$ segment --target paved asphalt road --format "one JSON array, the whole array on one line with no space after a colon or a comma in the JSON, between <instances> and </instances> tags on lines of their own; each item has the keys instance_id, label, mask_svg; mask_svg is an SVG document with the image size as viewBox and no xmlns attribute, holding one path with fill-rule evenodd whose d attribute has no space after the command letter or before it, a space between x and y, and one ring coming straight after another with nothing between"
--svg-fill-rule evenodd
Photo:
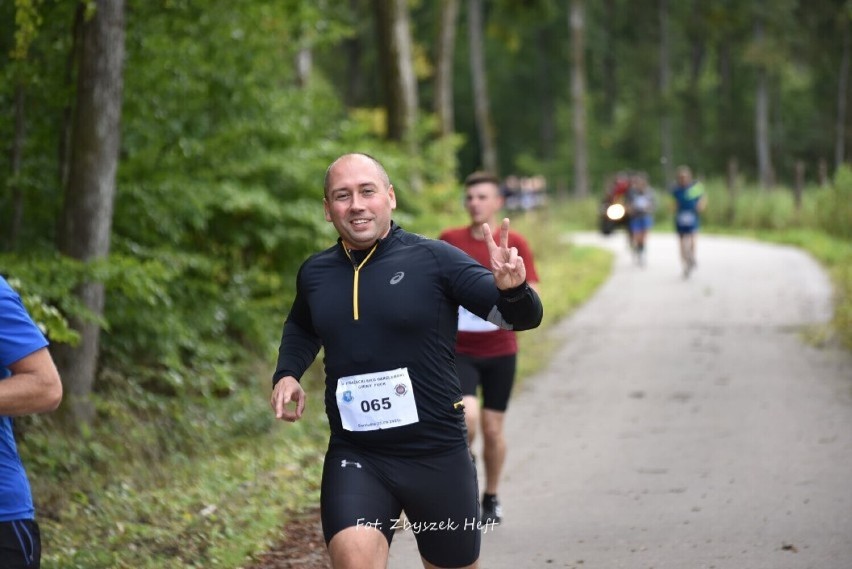
<instances>
[{"instance_id":1,"label":"paved asphalt road","mask_svg":"<svg viewBox=\"0 0 852 569\"><path fill-rule=\"evenodd\" d=\"M501 490L505 523L483 535L481 568L684 569L852 569L852 356L835 347L815 347L806 342L802 331L816 329L830 317L830 282L814 260L796 249L738 239L700 235L698 246L698 269L688 281L681 278L674 235L656 233L650 238L647 268L634 266L621 233L606 238L585 234L571 237L576 242L597 243L617 253L614 274L595 296L555 330L562 346L547 369L527 380L515 395L506 420L509 454ZM411 531L397 533L391 551L390 569L422 568ZM571 283L541 283L544 287L567 286Z\"/></svg>"}]
</instances>

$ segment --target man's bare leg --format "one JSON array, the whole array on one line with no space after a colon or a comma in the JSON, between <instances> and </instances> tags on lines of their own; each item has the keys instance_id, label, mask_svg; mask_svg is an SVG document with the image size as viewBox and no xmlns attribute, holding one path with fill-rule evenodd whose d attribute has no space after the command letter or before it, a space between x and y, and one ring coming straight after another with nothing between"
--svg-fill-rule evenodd
<instances>
[{"instance_id":1,"label":"man's bare leg","mask_svg":"<svg viewBox=\"0 0 852 569\"><path fill-rule=\"evenodd\" d=\"M353 526L340 531L334 536L329 544L329 551L333 569L386 569L388 561L389 545L383 533L376 528L364 526Z\"/></svg>"}]
</instances>

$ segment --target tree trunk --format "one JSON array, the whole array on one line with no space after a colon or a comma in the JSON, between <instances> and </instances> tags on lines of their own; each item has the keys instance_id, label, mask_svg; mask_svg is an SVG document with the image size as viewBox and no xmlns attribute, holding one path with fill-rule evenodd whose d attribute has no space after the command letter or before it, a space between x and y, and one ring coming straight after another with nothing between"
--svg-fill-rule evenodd
<instances>
[{"instance_id":1,"label":"tree trunk","mask_svg":"<svg viewBox=\"0 0 852 569\"><path fill-rule=\"evenodd\" d=\"M106 258L109 252L120 138L120 127L123 81L122 72L124 56L124 0L97 0L95 13L83 26L77 86L77 96L68 183L58 234L58 249L65 255L83 261L92 261ZM75 423L91 422L94 412L91 395L97 369L100 329L97 323L72 318L71 325L81 333L81 343L75 348L65 345L55 345L55 356L65 387L66 409ZM103 315L104 297L104 284L99 282L84 282L75 291L82 304L98 316Z\"/></svg>"},{"instance_id":2,"label":"tree trunk","mask_svg":"<svg viewBox=\"0 0 852 569\"><path fill-rule=\"evenodd\" d=\"M541 156L546 161L552 160L556 154L556 113L552 75L553 71L550 58L552 34L549 28L543 26L537 35L537 62L539 113L539 126L541 150Z\"/></svg>"},{"instance_id":3,"label":"tree trunk","mask_svg":"<svg viewBox=\"0 0 852 569\"><path fill-rule=\"evenodd\" d=\"M604 28L605 44L603 57L602 82L604 105L604 121L607 126L614 126L615 118L615 111L618 97L617 64L616 44L618 36L615 26L617 19L617 8L615 0L604 0Z\"/></svg>"},{"instance_id":4,"label":"tree trunk","mask_svg":"<svg viewBox=\"0 0 852 569\"><path fill-rule=\"evenodd\" d=\"M659 56L659 86L662 104L660 121L661 161L664 187L668 187L673 181L673 169L674 165L672 125L671 115L670 60L668 14L668 0L659 0L658 7L658 12L660 31Z\"/></svg>"},{"instance_id":5,"label":"tree trunk","mask_svg":"<svg viewBox=\"0 0 852 569\"><path fill-rule=\"evenodd\" d=\"M418 93L413 61L413 44L410 26L410 18L407 0L375 0L376 20L380 31L379 35L380 45L379 49L383 72L388 120L388 138L404 143L413 165L409 182L410 188L415 192L421 192L423 185L422 175L417 166L416 158L420 152L415 130L418 112Z\"/></svg>"},{"instance_id":6,"label":"tree trunk","mask_svg":"<svg viewBox=\"0 0 852 569\"><path fill-rule=\"evenodd\" d=\"M473 87L475 118L479 139L482 169L499 176L499 168L493 123L491 115L484 52L484 32L482 0L468 0L468 19L470 50L471 68Z\"/></svg>"},{"instance_id":7,"label":"tree trunk","mask_svg":"<svg viewBox=\"0 0 852 569\"><path fill-rule=\"evenodd\" d=\"M755 139L758 167L758 176L761 187L767 189L773 187L773 180L769 133L769 97L768 74L764 64L758 63L757 76L755 107ZM763 23L760 19L755 22L755 40L758 45L762 45L764 36Z\"/></svg>"},{"instance_id":8,"label":"tree trunk","mask_svg":"<svg viewBox=\"0 0 852 569\"><path fill-rule=\"evenodd\" d=\"M572 0L570 5L569 24L571 35L571 51L572 57L571 80L572 119L574 150L574 192L576 197L581 198L588 196L589 188L587 140L585 98L586 96L585 77L585 21L583 0Z\"/></svg>"},{"instance_id":9,"label":"tree trunk","mask_svg":"<svg viewBox=\"0 0 852 569\"><path fill-rule=\"evenodd\" d=\"M839 168L844 162L846 158L845 149L845 140L846 108L849 85L850 63L850 36L852 36L848 19L844 23L842 33L842 49L841 60L838 75L838 91L836 129L835 152L835 168Z\"/></svg>"},{"instance_id":10,"label":"tree trunk","mask_svg":"<svg viewBox=\"0 0 852 569\"><path fill-rule=\"evenodd\" d=\"M801 160L796 160L794 168L795 173L794 190L794 203L795 211L797 214L801 211L802 199L805 183L805 163Z\"/></svg>"},{"instance_id":11,"label":"tree trunk","mask_svg":"<svg viewBox=\"0 0 852 569\"><path fill-rule=\"evenodd\" d=\"M69 102L63 108L58 153L58 177L61 190L66 191L68 186L71 157L70 158L71 140L73 129L73 108ZM82 33L85 10L85 5L78 2L72 29L72 45L66 60L64 81L65 85L70 91L73 85L75 63L81 58L79 53L82 43Z\"/></svg>"},{"instance_id":12,"label":"tree trunk","mask_svg":"<svg viewBox=\"0 0 852 569\"><path fill-rule=\"evenodd\" d=\"M455 131L453 101L453 66L459 5L458 0L442 0L440 12L440 24L436 50L435 98L434 109L439 122L439 134L443 137L451 135Z\"/></svg>"},{"instance_id":13,"label":"tree trunk","mask_svg":"<svg viewBox=\"0 0 852 569\"><path fill-rule=\"evenodd\" d=\"M307 87L309 83L313 65L313 53L310 46L302 46L298 51L295 57L296 81L297 86L301 89L303 89Z\"/></svg>"},{"instance_id":14,"label":"tree trunk","mask_svg":"<svg viewBox=\"0 0 852 569\"><path fill-rule=\"evenodd\" d=\"M379 38L380 56L384 80L387 112L388 136L391 140L406 141L411 140L417 116L417 87L413 64L413 51L407 0L375 0L374 4Z\"/></svg>"},{"instance_id":15,"label":"tree trunk","mask_svg":"<svg viewBox=\"0 0 852 569\"><path fill-rule=\"evenodd\" d=\"M690 27L689 25L690 66L688 93L686 100L686 122L689 126L690 131L696 133L703 133L705 128L701 102L702 102L700 81L706 55L705 36L704 28L701 23L701 6L704 0L693 0ZM692 161L695 157L704 155L705 150L701 142L703 136L687 136L685 142L686 149L685 160ZM671 155L669 155L667 175L672 175ZM673 151L671 139L669 139L669 150ZM668 28L668 13L665 17L666 28ZM671 178L667 178L667 182L671 182ZM666 44L670 43L667 36ZM665 6L666 13L669 7Z\"/></svg>"},{"instance_id":16,"label":"tree trunk","mask_svg":"<svg viewBox=\"0 0 852 569\"><path fill-rule=\"evenodd\" d=\"M738 194L738 179L739 175L738 168L738 161L734 156L728 158L727 173L727 187L729 195L729 202L726 216L729 224L734 224L736 217L736 210Z\"/></svg>"},{"instance_id":17,"label":"tree trunk","mask_svg":"<svg viewBox=\"0 0 852 569\"><path fill-rule=\"evenodd\" d=\"M346 84L344 96L344 100L347 107L355 107L363 105L364 81L363 82L364 73L362 67L362 42L360 38L360 34L356 33L351 37L344 40L344 48L347 63L345 72L346 76ZM361 8L359 0L350 0L349 3L351 13L356 15L360 14Z\"/></svg>"},{"instance_id":18,"label":"tree trunk","mask_svg":"<svg viewBox=\"0 0 852 569\"><path fill-rule=\"evenodd\" d=\"M716 113L715 130L716 134L715 147L716 153L721 156L723 152L730 152L735 145L735 135L738 129L734 128L733 123L735 115L734 110L732 80L732 65L731 46L734 40L724 33L715 44L718 55L717 68L719 79L716 91L716 104L718 108Z\"/></svg>"}]
</instances>

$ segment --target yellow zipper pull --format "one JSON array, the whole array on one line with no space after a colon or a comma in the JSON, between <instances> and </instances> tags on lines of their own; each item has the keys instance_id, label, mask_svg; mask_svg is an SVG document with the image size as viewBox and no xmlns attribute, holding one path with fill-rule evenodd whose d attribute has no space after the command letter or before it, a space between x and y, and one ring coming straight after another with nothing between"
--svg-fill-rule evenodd
<instances>
[{"instance_id":1,"label":"yellow zipper pull","mask_svg":"<svg viewBox=\"0 0 852 569\"><path fill-rule=\"evenodd\" d=\"M359 305L358 301L359 291L359 274L360 270L366 263L377 249L378 245L378 240L376 243L361 263L356 265L349 252L344 246L344 250L347 256L353 264L354 271L353 294L353 318L355 321L359 320Z\"/></svg>"}]
</instances>

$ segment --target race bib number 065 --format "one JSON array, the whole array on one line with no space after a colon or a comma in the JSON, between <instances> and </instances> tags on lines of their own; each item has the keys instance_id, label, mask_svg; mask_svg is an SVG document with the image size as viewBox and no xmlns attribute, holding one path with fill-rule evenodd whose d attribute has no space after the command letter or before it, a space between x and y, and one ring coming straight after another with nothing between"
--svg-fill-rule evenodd
<instances>
[{"instance_id":1,"label":"race bib number 065","mask_svg":"<svg viewBox=\"0 0 852 569\"><path fill-rule=\"evenodd\" d=\"M399 368L394 370L338 378L336 393L336 399L341 418L343 429L350 431L367 431L398 427L419 422L413 389L407 368Z\"/></svg>"}]
</instances>

